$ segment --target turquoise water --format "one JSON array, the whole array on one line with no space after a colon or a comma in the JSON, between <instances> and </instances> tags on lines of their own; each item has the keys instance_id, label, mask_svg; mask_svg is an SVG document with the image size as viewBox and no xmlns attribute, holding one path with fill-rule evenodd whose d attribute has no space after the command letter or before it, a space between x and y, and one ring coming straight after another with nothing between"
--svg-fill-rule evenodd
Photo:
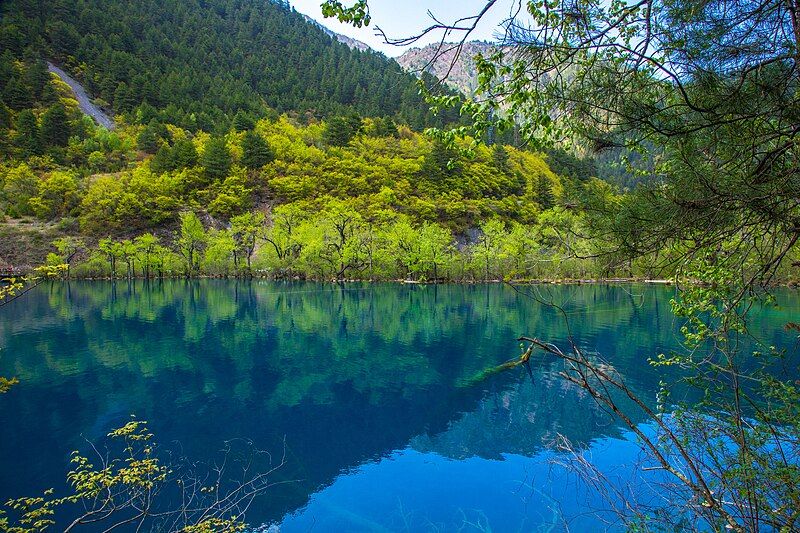
<instances>
[{"instance_id":1,"label":"turquoise water","mask_svg":"<svg viewBox=\"0 0 800 533\"><path fill-rule=\"evenodd\" d=\"M273 477L280 483L254 503L247 516L249 523L286 531L545 531L615 529L607 504L556 463L570 459L552 448L557 436L563 435L625 488L639 451L629 434L579 390L558 379L559 362L535 357L529 374L522 366L478 381L480 373L521 353L516 337L525 334L563 343L567 326L552 309L504 286L279 283L204 280L124 283L80 282L47 285L0 309L0 375L18 377L22 382L0 398L0 499L36 494L51 486L63 492L70 452L101 440L108 431L127 422L131 414L147 420L160 442L178 446L189 459L210 461L228 439L242 438L286 461ZM540 296L565 306L574 336L585 349L601 353L641 396L653 400L660 375L647 365L647 357L677 347L676 324L670 312L671 287L590 285L540 288ZM778 291L779 307L759 312L752 328L768 344L787 345L782 325L796 317L800 301L796 292Z\"/></svg>"}]
</instances>

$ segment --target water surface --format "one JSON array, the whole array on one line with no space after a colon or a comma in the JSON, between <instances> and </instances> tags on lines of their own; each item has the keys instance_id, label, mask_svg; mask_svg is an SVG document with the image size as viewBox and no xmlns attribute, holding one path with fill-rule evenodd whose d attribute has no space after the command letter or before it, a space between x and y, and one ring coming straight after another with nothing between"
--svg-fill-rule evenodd
<instances>
[{"instance_id":1,"label":"water surface","mask_svg":"<svg viewBox=\"0 0 800 533\"><path fill-rule=\"evenodd\" d=\"M563 343L568 328L555 311L503 285L408 286L393 284L330 284L182 280L145 283L75 282L46 285L0 310L0 375L19 377L21 383L0 399L0 499L37 493L50 486L63 491L70 452L98 440L134 415L147 420L161 443L177 443L189 458L209 461L229 438L243 438L279 456L286 450L286 464L275 474L276 480L299 480L277 486L256 502L247 518L252 523L279 526L281 531L444 531L448 530L553 531L615 528L591 514L605 504L552 462L566 459L551 447L560 434L590 454L601 468L623 481L639 452L630 435L584 394L557 377L560 363L536 356L528 374L522 367L475 382L482 371L521 353L516 337L525 334ZM646 358L677 347L676 328L668 303L675 290L668 286L588 286L543 287L539 295L564 305L574 337L585 349L602 354L644 398L653 398L661 376L648 366ZM781 328L799 309L796 292L778 291L779 307L760 312L752 326L767 343L786 343Z\"/></svg>"}]
</instances>

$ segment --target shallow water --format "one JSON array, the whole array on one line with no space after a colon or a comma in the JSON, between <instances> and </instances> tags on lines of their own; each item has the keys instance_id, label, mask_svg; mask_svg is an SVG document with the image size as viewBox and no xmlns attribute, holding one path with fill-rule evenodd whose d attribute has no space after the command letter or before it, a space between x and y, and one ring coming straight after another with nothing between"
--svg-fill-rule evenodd
<instances>
[{"instance_id":1,"label":"shallow water","mask_svg":"<svg viewBox=\"0 0 800 533\"><path fill-rule=\"evenodd\" d=\"M607 504L554 463L568 459L551 448L558 435L564 435L625 487L639 452L630 435L586 396L557 377L560 363L535 356L530 374L521 367L477 381L482 371L520 354L517 337L526 333L558 343L566 340L567 326L554 310L502 285L409 286L394 284L329 284L182 280L144 283L77 282L45 286L0 309L0 375L19 377L21 383L0 399L0 499L35 494L51 486L62 492L70 452L97 441L132 415L147 420L161 443L178 443L185 456L202 461L214 458L226 439L243 438L287 461L274 475L276 481L287 480L256 501L247 516L249 523L279 526L281 531L471 531L543 531L616 529L611 516L596 513ZM646 358L677 347L676 327L668 305L675 289L661 286L593 285L537 288L538 296L564 306L573 335L584 349L601 353L641 396L653 399L660 376L647 363ZM769 344L787 344L782 325L796 317L800 302L796 292L778 291L778 307L759 312L751 327Z\"/></svg>"}]
</instances>

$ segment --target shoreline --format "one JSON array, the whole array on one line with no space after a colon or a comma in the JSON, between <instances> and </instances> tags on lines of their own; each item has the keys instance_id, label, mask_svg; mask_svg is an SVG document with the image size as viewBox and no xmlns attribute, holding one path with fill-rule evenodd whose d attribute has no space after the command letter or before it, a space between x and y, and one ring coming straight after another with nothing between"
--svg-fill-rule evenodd
<instances>
[{"instance_id":1,"label":"shoreline","mask_svg":"<svg viewBox=\"0 0 800 533\"><path fill-rule=\"evenodd\" d=\"M676 285L680 282L673 279L654 278L569 278L507 280L445 280L431 281L396 279L362 279L324 280L293 278L274 278L259 276L244 277L202 275L193 277L179 276L146 277L141 276L127 277L72 277L68 279L60 279L52 281L98 281L113 282L183 280L187 281L196 280L262 281L275 282L305 282L323 284L380 283L407 285L466 285L505 284L521 286L532 285L615 285L638 284L666 286ZM794 280L787 280L773 283L769 287L800 288L800 281ZM692 284L692 280L679 280L683 283Z\"/></svg>"},{"instance_id":2,"label":"shoreline","mask_svg":"<svg viewBox=\"0 0 800 533\"><path fill-rule=\"evenodd\" d=\"M491 284L542 285L546 284L555 285L608 284L642 283L658 285L670 285L675 284L675 280L656 278L554 278L543 278L512 280L502 280L498 279L488 280L442 280L430 281L426 280L350 278L337 280L333 279L277 278L262 276L231 276L199 275L190 277L184 276L162 276L150 277L138 276L113 278L109 276L95 277L71 277L67 279L59 279L59 281L152 281L175 280L227 280L250 281L291 282L307 282L325 284L352 283L386 283L410 285L442 285L446 284L461 285Z\"/></svg>"}]
</instances>

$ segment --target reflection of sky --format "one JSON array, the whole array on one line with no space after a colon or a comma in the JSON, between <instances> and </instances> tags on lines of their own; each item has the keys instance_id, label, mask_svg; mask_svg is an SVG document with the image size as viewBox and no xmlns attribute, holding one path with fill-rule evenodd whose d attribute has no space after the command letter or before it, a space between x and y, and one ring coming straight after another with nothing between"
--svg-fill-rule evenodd
<instances>
[{"instance_id":1,"label":"reflection of sky","mask_svg":"<svg viewBox=\"0 0 800 533\"><path fill-rule=\"evenodd\" d=\"M580 483L575 475L552 465L557 456L551 452L542 452L533 457L504 453L500 461L477 457L456 461L437 454L406 448L376 462L369 463L339 476L332 484L311 497L307 506L286 516L280 525L280 532L324 531L564 531L567 524L572 531L599 530L595 512L609 508L608 504ZM639 449L632 441L608 438L594 443L587 452L610 479L621 487L626 487ZM603 517L611 523L601 525L607 531L622 530L612 514L606 512Z\"/></svg>"},{"instance_id":2,"label":"reflection of sky","mask_svg":"<svg viewBox=\"0 0 800 533\"><path fill-rule=\"evenodd\" d=\"M485 4L485 0L437 0L437 2L424 2L409 0L369 0L372 23L369 28L357 28L334 19L322 17L320 6L323 0L290 0L290 4L298 11L316 20L333 31L354 38L391 57L401 55L408 47L389 46L379 37L375 35L375 25L383 29L389 38L403 38L420 33L425 28L434 23L426 13L430 9L433 15L446 24L452 24L457 18L476 15ZM470 40L494 41L500 25L509 15L518 2L507 0L500 0L484 17L470 36ZM435 33L412 46L424 46L441 40L441 33ZM447 40L460 40L460 35L454 35ZM353 5L354 1L346 0L342 4Z\"/></svg>"}]
</instances>

